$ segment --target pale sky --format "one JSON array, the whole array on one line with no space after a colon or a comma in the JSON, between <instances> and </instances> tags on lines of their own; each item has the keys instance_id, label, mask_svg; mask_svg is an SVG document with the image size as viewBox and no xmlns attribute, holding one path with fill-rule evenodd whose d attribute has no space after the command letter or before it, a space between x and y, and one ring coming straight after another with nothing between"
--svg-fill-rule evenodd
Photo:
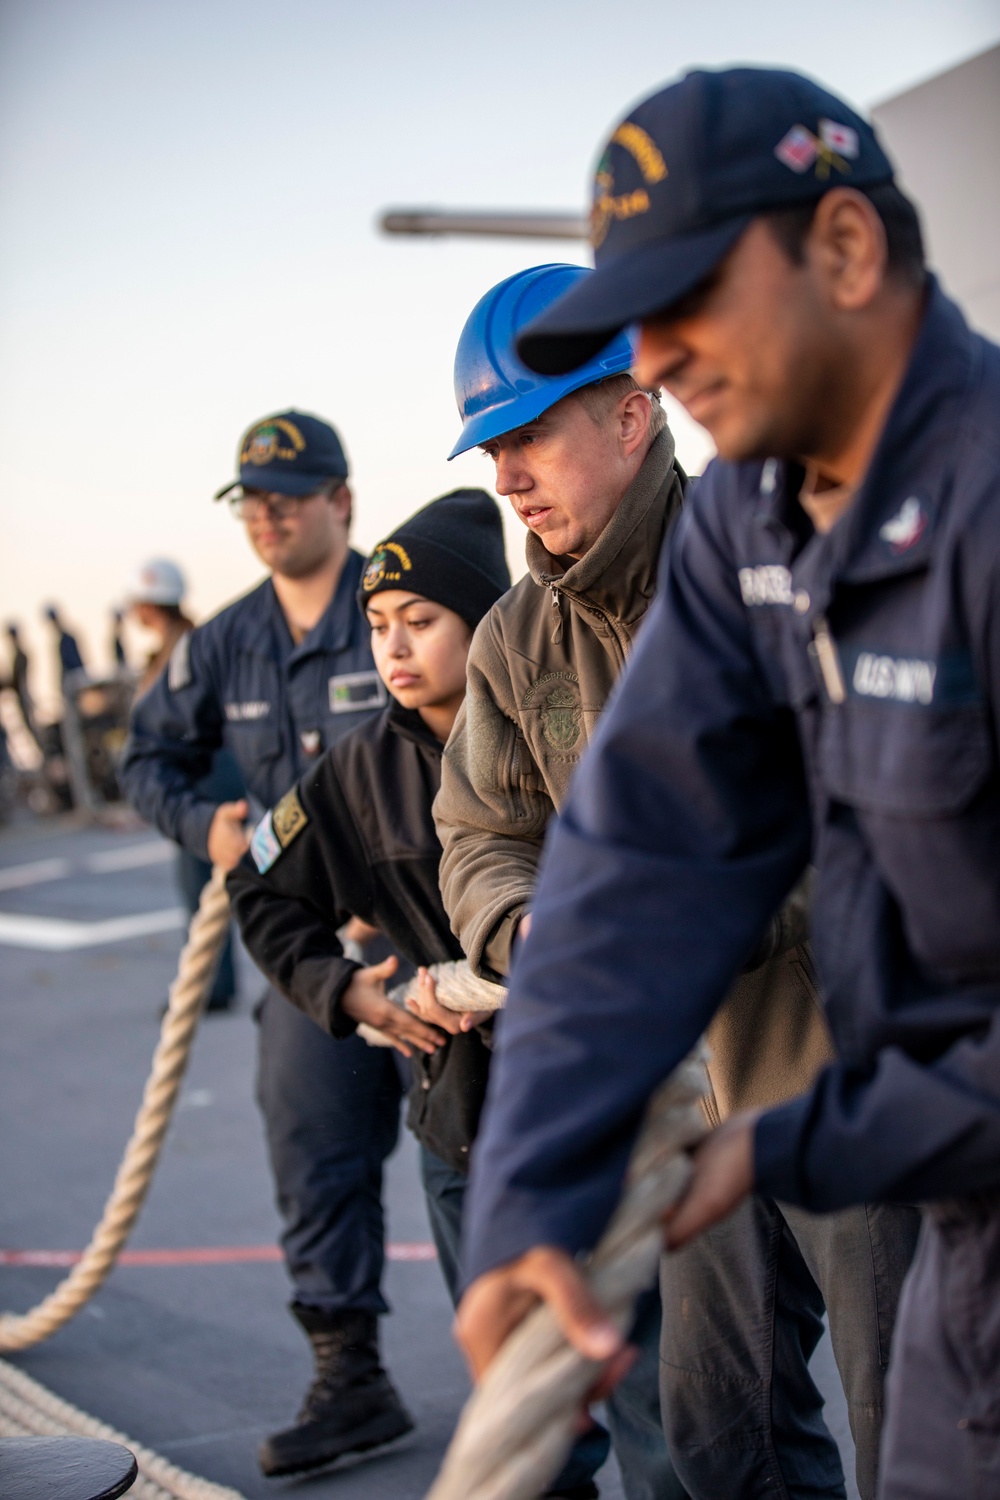
<instances>
[{"instance_id":1,"label":"pale sky","mask_svg":"<svg viewBox=\"0 0 1000 1500\"><path fill-rule=\"evenodd\" d=\"M352 464L358 546L364 551L417 506L457 484L490 484L492 465L478 453L445 463L458 430L451 376L455 340L472 305L499 278L542 260L586 260L586 247L565 243L384 239L374 220L385 206L580 208L586 198L592 161L607 129L631 103L690 66L752 61L805 69L864 109L1000 40L1000 0L845 0L821 7L796 0L670 0L634 7L593 0L507 0L502 3L305 0L2 0L0 12L0 614L21 620L40 663L49 646L37 613L48 599L62 603L93 668L107 665L106 614L137 564L153 554L176 558L190 577L192 611L201 618L260 579L263 571L214 490L232 476L237 438L253 419L289 405L318 413L338 426ZM698 433L678 423L680 456L698 468L706 453ZM524 569L516 522L507 535L513 571Z\"/></svg>"}]
</instances>

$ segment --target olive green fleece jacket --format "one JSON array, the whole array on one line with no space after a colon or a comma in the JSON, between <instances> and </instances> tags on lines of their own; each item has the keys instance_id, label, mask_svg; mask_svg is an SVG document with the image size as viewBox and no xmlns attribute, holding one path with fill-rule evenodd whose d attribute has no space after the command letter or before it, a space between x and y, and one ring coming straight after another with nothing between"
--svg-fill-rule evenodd
<instances>
[{"instance_id":1,"label":"olive green fleece jacket","mask_svg":"<svg viewBox=\"0 0 1000 1500\"><path fill-rule=\"evenodd\" d=\"M683 501L671 433L664 429L654 441L634 481L596 543L582 558L564 567L531 532L525 542L529 573L494 606L475 631L469 657L467 695L443 755L441 788L433 807L443 852L440 870L442 897L454 931L474 970L490 978L506 976L516 927L531 903L547 823L564 801L571 780L654 594L660 546ZM739 980L709 1032L715 1058L712 1071L718 1114L751 1105L771 1104L802 1090L832 1053L814 986L800 903L784 911L768 938L769 959Z\"/></svg>"}]
</instances>

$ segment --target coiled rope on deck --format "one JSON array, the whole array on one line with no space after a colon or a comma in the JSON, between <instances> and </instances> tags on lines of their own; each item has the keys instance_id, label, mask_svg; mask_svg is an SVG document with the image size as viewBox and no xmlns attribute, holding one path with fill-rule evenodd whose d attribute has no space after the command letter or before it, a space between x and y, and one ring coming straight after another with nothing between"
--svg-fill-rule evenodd
<instances>
[{"instance_id":1,"label":"coiled rope on deck","mask_svg":"<svg viewBox=\"0 0 1000 1500\"><path fill-rule=\"evenodd\" d=\"M559 1471L572 1446L579 1407L603 1367L579 1354L565 1341L548 1306L540 1306L512 1333L467 1404L428 1500L538 1500ZM638 1294L653 1283L661 1253L663 1212L679 1199L691 1173L688 1151L707 1129L701 1103L707 1092L707 1050L702 1045L670 1077L654 1095L632 1155L622 1200L584 1272L597 1299L621 1332L628 1332Z\"/></svg>"},{"instance_id":2,"label":"coiled rope on deck","mask_svg":"<svg viewBox=\"0 0 1000 1500\"><path fill-rule=\"evenodd\" d=\"M0 1360L0 1437L36 1436L85 1436L116 1442L129 1449L136 1457L139 1473L128 1494L136 1500L244 1500L239 1492L193 1475L58 1397L9 1363Z\"/></svg>"},{"instance_id":3,"label":"coiled rope on deck","mask_svg":"<svg viewBox=\"0 0 1000 1500\"><path fill-rule=\"evenodd\" d=\"M0 1353L24 1350L47 1338L65 1324L90 1300L112 1269L133 1228L152 1179L186 1067L204 999L225 939L230 919L224 872L217 868L203 890L198 910L194 914L173 984L146 1086L133 1130L101 1218L82 1257L51 1294L26 1314L0 1314Z\"/></svg>"}]
</instances>

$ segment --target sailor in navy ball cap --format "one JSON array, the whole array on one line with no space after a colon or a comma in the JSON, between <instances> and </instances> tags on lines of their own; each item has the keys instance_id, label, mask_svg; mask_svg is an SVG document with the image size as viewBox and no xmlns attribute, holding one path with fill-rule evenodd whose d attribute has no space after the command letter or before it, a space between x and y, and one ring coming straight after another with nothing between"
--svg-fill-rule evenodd
<instances>
[{"instance_id":1,"label":"sailor in navy ball cap","mask_svg":"<svg viewBox=\"0 0 1000 1500\"><path fill-rule=\"evenodd\" d=\"M248 848L250 803L275 810L267 839L280 851L304 826L294 786L331 746L382 709L387 698L355 600L366 559L349 545L352 502L345 451L333 426L319 418L291 408L250 424L237 448L238 477L220 490L268 577L177 643L165 671L136 704L120 773L125 793L142 815L193 855L231 871ZM356 1038L338 1046L271 984L255 1012L259 1048L257 1089L284 1230L282 1242L293 1290L292 1314L311 1344L316 1374L295 1422L264 1440L258 1458L267 1475L306 1472L350 1452L370 1455L411 1428L412 1420L379 1363L378 1318L389 1310L382 1291L385 1245L381 1191L383 1163L396 1145L403 1082L391 1057ZM237 764L248 796L232 801L203 779L223 745ZM385 942L354 923L351 935L366 943L369 958Z\"/></svg>"},{"instance_id":2,"label":"sailor in navy ball cap","mask_svg":"<svg viewBox=\"0 0 1000 1500\"><path fill-rule=\"evenodd\" d=\"M612 1210L645 1102L706 1029L732 976L795 881L815 865L812 942L836 1056L801 1097L729 1117L694 1152L691 1180L666 1229L675 1252L747 1201L770 1200L785 1219L863 1204L922 1204L924 1225L892 1333L878 1500L939 1500L1000 1493L1000 528L1000 349L972 331L926 267L918 218L870 127L843 100L786 71L739 69L689 75L629 112L598 161L593 221L596 269L521 334L524 363L548 373L572 369L624 325L634 325L637 381L670 392L707 428L718 450L667 544L647 622L549 839L528 935L513 969L471 1188L460 1335L478 1370L518 1320L528 1290L548 1301L577 1347L599 1359L614 1357L621 1339L591 1300L574 1258L594 1245ZM771 1453L756 1488L805 1492ZM872 1260L849 1271L858 1284L878 1273ZM739 1388L736 1379L704 1398L717 1404ZM836 1352L841 1371L858 1355L850 1342ZM682 1479L692 1456L675 1430Z\"/></svg>"},{"instance_id":3,"label":"sailor in navy ball cap","mask_svg":"<svg viewBox=\"0 0 1000 1500\"><path fill-rule=\"evenodd\" d=\"M719 72L695 71L638 105L613 133L598 162L594 180L590 227L597 275L583 280L523 333L517 346L528 367L550 376L570 370L591 357L621 329L677 302L709 275L755 217L763 211L813 202L834 184L863 188L892 181L893 169L870 124L839 99L805 77L788 71L745 68Z\"/></svg>"}]
</instances>

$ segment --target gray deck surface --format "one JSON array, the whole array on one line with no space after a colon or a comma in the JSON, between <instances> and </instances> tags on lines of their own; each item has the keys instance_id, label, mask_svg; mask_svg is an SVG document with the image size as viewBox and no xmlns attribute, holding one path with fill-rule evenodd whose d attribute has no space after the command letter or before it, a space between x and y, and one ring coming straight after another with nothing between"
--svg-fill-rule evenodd
<instances>
[{"instance_id":1,"label":"gray deck surface","mask_svg":"<svg viewBox=\"0 0 1000 1500\"><path fill-rule=\"evenodd\" d=\"M450 1334L450 1308L434 1261L392 1261L386 1284L394 1315L382 1321L387 1363L419 1426L393 1453L294 1483L263 1480L255 1464L259 1437L292 1419L310 1375L307 1345L285 1310L289 1290L280 1261L118 1266L92 1303L66 1329L13 1362L59 1394L197 1474L237 1488L248 1500L279 1494L346 1500L419 1500L432 1478L468 1385ZM157 1012L174 974L181 938L179 928L67 950L14 946L3 935L3 913L88 923L170 910L178 905L170 860L156 858L155 833L80 828L67 819L20 823L0 831L0 1131L0 1250L79 1250L86 1242L106 1198L137 1108L158 1032ZM253 1092L255 1029L249 1012L263 982L243 954L239 1013L204 1018L180 1101L131 1250L274 1246L279 1231ZM388 1177L389 1238L393 1244L426 1244L430 1239L411 1139L403 1132ZM56 1284L59 1270L0 1264L0 1308L25 1311ZM828 1396L828 1419L852 1468L845 1408L826 1340L814 1360L818 1381ZM622 1493L613 1459L600 1476L603 1500L618 1500ZM120 853L142 862L118 871L101 867ZM65 863L27 871L41 860Z\"/></svg>"}]
</instances>

